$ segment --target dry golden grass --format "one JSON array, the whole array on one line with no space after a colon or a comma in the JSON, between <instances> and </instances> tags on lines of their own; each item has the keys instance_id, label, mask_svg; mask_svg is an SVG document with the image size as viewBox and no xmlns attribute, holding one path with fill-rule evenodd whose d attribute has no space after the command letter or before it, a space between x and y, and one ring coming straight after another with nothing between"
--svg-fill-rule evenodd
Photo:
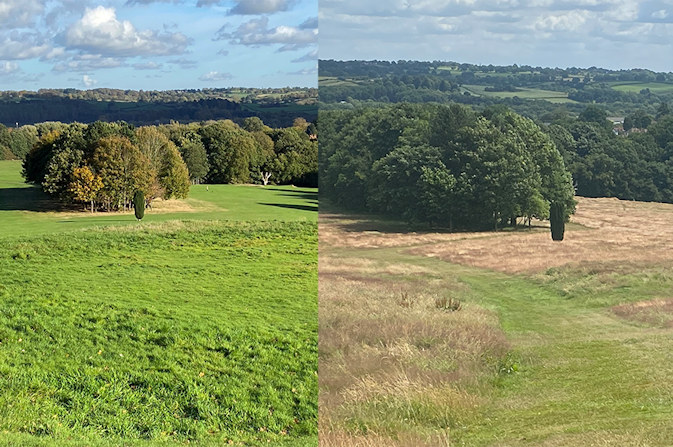
<instances>
[{"instance_id":1,"label":"dry golden grass","mask_svg":"<svg viewBox=\"0 0 673 447\"><path fill-rule=\"evenodd\" d=\"M191 199L181 200L175 199L165 200L158 198L152 202L152 207L151 212L154 214L179 213L192 213L203 212L226 211L210 202L196 199ZM83 208L77 210L52 212L51 214L57 217L66 219L71 218L85 218L95 216L99 216L104 213L91 213L89 209ZM120 215L128 215L133 211L127 210L128 211L105 212L104 214L109 216Z\"/></svg>"},{"instance_id":2,"label":"dry golden grass","mask_svg":"<svg viewBox=\"0 0 673 447\"><path fill-rule=\"evenodd\" d=\"M656 299L623 304L612 307L612 311L618 316L633 321L659 327L673 327L673 298L668 299Z\"/></svg>"},{"instance_id":3,"label":"dry golden grass","mask_svg":"<svg viewBox=\"0 0 673 447\"><path fill-rule=\"evenodd\" d=\"M451 262L510 273L531 273L565 265L601 263L616 261L632 263L659 263L673 260L673 204L633 202L607 198L593 199L579 197L576 213L570 221L588 228L578 228L572 225L566 229L565 240L561 243L552 241L547 232L480 233L482 237L459 240L439 240L409 249L414 254L434 257ZM433 235L425 235L429 239L433 239Z\"/></svg>"},{"instance_id":4,"label":"dry golden grass","mask_svg":"<svg viewBox=\"0 0 673 447\"><path fill-rule=\"evenodd\" d=\"M319 220L322 225L320 231L320 238L321 250L333 248L369 248L400 247L422 245L467 239L483 238L488 233L473 232L451 233L424 233L401 231L385 231L367 230L367 225L356 216L346 216L334 214L320 214Z\"/></svg>"},{"instance_id":5,"label":"dry golden grass","mask_svg":"<svg viewBox=\"0 0 673 447\"><path fill-rule=\"evenodd\" d=\"M499 361L508 350L508 344L493 313L477 306L463 303L457 312L438 307L438 296L461 300L470 294L468 287L449 278L443 278L432 269L391 260L384 261L358 257L343 257L328 250L321 250L319 266L319 382L320 446L426 446L448 445L444 430L477 417L481 403L477 390L484 377L491 377ZM332 227L334 220L322 219L320 229L321 247L340 230ZM367 236L380 243L378 236L370 234L353 236L361 246L368 246Z\"/></svg>"}]
</instances>

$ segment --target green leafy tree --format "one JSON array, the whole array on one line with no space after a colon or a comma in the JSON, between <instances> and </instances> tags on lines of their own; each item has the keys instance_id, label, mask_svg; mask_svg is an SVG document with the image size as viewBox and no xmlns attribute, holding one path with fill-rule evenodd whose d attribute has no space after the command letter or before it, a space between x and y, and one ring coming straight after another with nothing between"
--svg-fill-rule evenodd
<instances>
[{"instance_id":1,"label":"green leafy tree","mask_svg":"<svg viewBox=\"0 0 673 447\"><path fill-rule=\"evenodd\" d=\"M207 176L209 170L208 157L204 146L200 139L196 141L185 139L183 139L179 149L182 157L188 169L190 178L194 183L198 183Z\"/></svg>"},{"instance_id":2,"label":"green leafy tree","mask_svg":"<svg viewBox=\"0 0 673 447\"><path fill-rule=\"evenodd\" d=\"M174 144L170 143L162 162L161 168L158 175L159 183L164 190L163 199L177 198L180 199L187 197L189 192L190 184L188 169Z\"/></svg>"}]
</instances>

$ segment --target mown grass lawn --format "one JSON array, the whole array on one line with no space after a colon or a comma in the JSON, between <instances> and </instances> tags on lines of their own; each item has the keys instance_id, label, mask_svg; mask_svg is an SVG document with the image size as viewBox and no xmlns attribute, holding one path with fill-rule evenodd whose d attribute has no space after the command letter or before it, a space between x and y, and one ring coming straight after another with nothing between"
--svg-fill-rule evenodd
<instances>
[{"instance_id":1,"label":"mown grass lawn","mask_svg":"<svg viewBox=\"0 0 673 447\"><path fill-rule=\"evenodd\" d=\"M184 201L155 202L153 210L147 210L142 224L170 221L178 219L183 221L214 220L241 221L306 221L313 222L317 220L318 201L316 188L301 188L289 186L269 186L265 187L249 185L191 185L189 198ZM0 161L0 236L16 236L53 233L97 226L137 225L133 212L119 213L61 212L37 186L26 184L21 177L21 161Z\"/></svg>"},{"instance_id":2,"label":"mown grass lawn","mask_svg":"<svg viewBox=\"0 0 673 447\"><path fill-rule=\"evenodd\" d=\"M40 210L44 204L39 190L18 186L7 183L9 169L0 170L0 198L18 198L25 201L0 202L0 316L0 446L66 446L275 445L305 447L317 444L317 228L312 189L209 186L191 194L201 211L148 214L140 224L130 215L87 215ZM61 222L67 218L77 223L70 226ZM0 161L0 167L18 164ZM204 206L199 195L211 200ZM233 209L237 218L226 218Z\"/></svg>"}]
</instances>

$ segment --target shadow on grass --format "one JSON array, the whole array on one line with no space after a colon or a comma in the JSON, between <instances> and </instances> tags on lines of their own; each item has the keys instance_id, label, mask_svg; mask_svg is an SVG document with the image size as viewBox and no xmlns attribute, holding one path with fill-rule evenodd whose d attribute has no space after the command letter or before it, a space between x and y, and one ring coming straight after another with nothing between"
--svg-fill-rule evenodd
<instances>
[{"instance_id":1,"label":"shadow on grass","mask_svg":"<svg viewBox=\"0 0 673 447\"><path fill-rule=\"evenodd\" d=\"M447 227L432 225L425 223L417 223L402 221L388 216L369 213L347 211L323 199L321 203L320 214L331 221L343 231L352 232L406 233L441 233L448 234L473 233L478 232L489 233L493 232L493 228L456 228L452 230ZM549 225L537 222L530 227L520 224L515 227L506 227L498 229L499 233L506 234L516 232L530 232L549 231Z\"/></svg>"},{"instance_id":2,"label":"shadow on grass","mask_svg":"<svg viewBox=\"0 0 673 447\"><path fill-rule=\"evenodd\" d=\"M318 192L306 192L298 191L295 192L276 194L278 196L290 197L293 198L318 202Z\"/></svg>"},{"instance_id":3,"label":"shadow on grass","mask_svg":"<svg viewBox=\"0 0 673 447\"><path fill-rule=\"evenodd\" d=\"M0 211L30 211L37 212L66 211L72 209L72 207L65 206L53 200L37 186L31 186L20 188L4 188L0 189Z\"/></svg>"},{"instance_id":4,"label":"shadow on grass","mask_svg":"<svg viewBox=\"0 0 673 447\"><path fill-rule=\"evenodd\" d=\"M315 206L309 205L282 204L274 203L264 203L258 202L259 205L271 206L289 209L301 210L305 211L318 212L318 208L317 203Z\"/></svg>"}]
</instances>

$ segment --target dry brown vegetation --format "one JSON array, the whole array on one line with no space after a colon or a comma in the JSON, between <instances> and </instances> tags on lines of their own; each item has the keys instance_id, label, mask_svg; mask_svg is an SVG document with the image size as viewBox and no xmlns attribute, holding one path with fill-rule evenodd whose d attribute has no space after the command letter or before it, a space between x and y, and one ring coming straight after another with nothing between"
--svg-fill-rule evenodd
<instances>
[{"instance_id":1,"label":"dry brown vegetation","mask_svg":"<svg viewBox=\"0 0 673 447\"><path fill-rule=\"evenodd\" d=\"M565 240L561 243L554 243L547 232L516 231L508 234L498 233L481 233L481 238L471 238L462 240L438 241L410 249L413 254L436 257L451 262L511 273L529 273L570 264L588 264L615 261L635 263L657 263L673 260L673 205L667 204L634 202L602 198L598 199L578 198L577 212L570 221L583 227L571 226L566 231Z\"/></svg>"},{"instance_id":2,"label":"dry brown vegetation","mask_svg":"<svg viewBox=\"0 0 673 447\"><path fill-rule=\"evenodd\" d=\"M486 445L499 446L670 445L670 423L653 421L654 415L668 415L671 383L670 329L673 325L673 298L669 298L673 275L673 205L604 199L581 199L562 243L551 242L548 227L538 221L532 230L524 229L476 233L405 233L403 225L368 220L363 216L320 215L319 313L319 434L321 447L337 447ZM522 374L506 371L510 366L524 369ZM500 320L508 332L509 341L500 327Z\"/></svg>"},{"instance_id":3,"label":"dry brown vegetation","mask_svg":"<svg viewBox=\"0 0 673 447\"><path fill-rule=\"evenodd\" d=\"M673 327L673 299L652 299L654 300L641 301L633 303L626 303L612 307L612 311L617 315L625 319L658 327Z\"/></svg>"},{"instance_id":4,"label":"dry brown vegetation","mask_svg":"<svg viewBox=\"0 0 673 447\"><path fill-rule=\"evenodd\" d=\"M493 313L475 305L461 303L461 299L471 293L468 287L449 278L442 278L429 268L388 259L382 260L338 254L340 246L333 218L321 219L320 233L321 243L319 270L319 319L320 445L325 447L338 446L427 446L449 445L448 436L442 429L472 420L478 416L481 399L479 389L483 379L491 376L509 347ZM380 242L377 235L353 235L362 246ZM392 244L396 242L384 236Z\"/></svg>"}]
</instances>

